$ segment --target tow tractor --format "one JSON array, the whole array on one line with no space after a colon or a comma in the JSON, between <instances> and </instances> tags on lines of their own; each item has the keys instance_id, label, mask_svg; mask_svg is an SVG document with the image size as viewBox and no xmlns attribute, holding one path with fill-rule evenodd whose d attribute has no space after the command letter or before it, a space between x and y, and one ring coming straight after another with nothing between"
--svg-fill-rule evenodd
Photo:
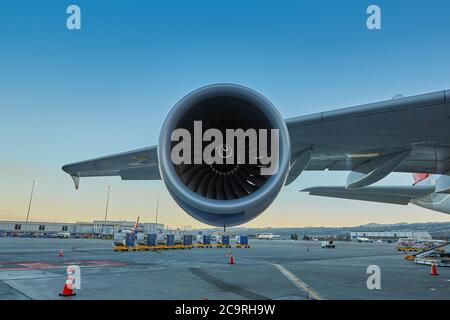
<instances>
[{"instance_id":1,"label":"tow tractor","mask_svg":"<svg viewBox=\"0 0 450 320\"><path fill-rule=\"evenodd\" d=\"M322 241L322 248L333 248L333 249L335 248L335 244L334 244L333 240L329 240L331 241Z\"/></svg>"}]
</instances>

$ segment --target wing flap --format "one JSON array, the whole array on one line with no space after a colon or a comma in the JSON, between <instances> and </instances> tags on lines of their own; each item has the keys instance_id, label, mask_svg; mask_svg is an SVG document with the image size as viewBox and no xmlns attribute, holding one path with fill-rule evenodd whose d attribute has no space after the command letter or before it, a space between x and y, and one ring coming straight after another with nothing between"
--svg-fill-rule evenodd
<instances>
[{"instance_id":1,"label":"wing flap","mask_svg":"<svg viewBox=\"0 0 450 320\"><path fill-rule=\"evenodd\" d=\"M379 186L371 187L367 187L355 190L349 190L344 187L338 186L324 186L307 188L300 191L307 192L311 195L357 200L394 204L406 205L413 199L422 197L434 192L434 186L423 185L425 186L389 186L383 187Z\"/></svg>"},{"instance_id":2,"label":"wing flap","mask_svg":"<svg viewBox=\"0 0 450 320\"><path fill-rule=\"evenodd\" d=\"M160 175L158 165L152 165L152 166L141 168L136 168L120 170L119 175L120 175L122 180L161 180L161 176Z\"/></svg>"}]
</instances>

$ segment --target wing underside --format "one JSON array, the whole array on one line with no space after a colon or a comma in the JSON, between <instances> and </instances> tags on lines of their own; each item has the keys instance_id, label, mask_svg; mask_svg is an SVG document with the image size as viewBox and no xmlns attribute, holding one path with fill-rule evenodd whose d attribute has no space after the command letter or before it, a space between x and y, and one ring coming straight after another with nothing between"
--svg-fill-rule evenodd
<instances>
[{"instance_id":1,"label":"wing underside","mask_svg":"<svg viewBox=\"0 0 450 320\"><path fill-rule=\"evenodd\" d=\"M434 192L434 186L429 185L423 186L414 186L379 186L367 187L356 190L349 190L344 187L338 186L324 186L307 188L300 191L307 192L311 195L346 199L367 201L393 204L406 205L413 199L423 197Z\"/></svg>"},{"instance_id":2,"label":"wing underside","mask_svg":"<svg viewBox=\"0 0 450 320\"><path fill-rule=\"evenodd\" d=\"M63 166L62 170L71 175L75 183L75 186L78 190L80 177L111 176L120 176L122 180L160 180L161 178L159 172L157 152L156 146L145 148L113 155L80 162Z\"/></svg>"},{"instance_id":3,"label":"wing underside","mask_svg":"<svg viewBox=\"0 0 450 320\"><path fill-rule=\"evenodd\" d=\"M380 180L391 172L420 172L434 174L447 174L450 170L450 91L440 91L411 97L401 98L375 103L293 118L286 120L291 139L292 153L292 163L308 154L310 154L303 170L324 170L353 171L361 174L353 174L349 182L359 186L366 186ZM300 173L294 170L287 181L293 181Z\"/></svg>"}]
</instances>

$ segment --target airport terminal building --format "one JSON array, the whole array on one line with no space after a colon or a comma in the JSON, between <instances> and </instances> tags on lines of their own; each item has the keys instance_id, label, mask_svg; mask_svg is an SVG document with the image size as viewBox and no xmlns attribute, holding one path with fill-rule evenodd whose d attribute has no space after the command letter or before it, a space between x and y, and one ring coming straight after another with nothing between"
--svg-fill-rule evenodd
<instances>
[{"instance_id":1,"label":"airport terminal building","mask_svg":"<svg viewBox=\"0 0 450 320\"><path fill-rule=\"evenodd\" d=\"M134 226L135 222L129 221L103 221L83 222L71 223L49 222L35 222L13 221L0 221L0 236L20 236L24 235L35 236L50 236L64 233L68 233L71 235L83 237L94 237L100 235L111 235L116 231L120 229L130 229ZM148 223L139 223L138 229L145 233L157 233L158 230L164 230L164 224Z\"/></svg>"},{"instance_id":2,"label":"airport terminal building","mask_svg":"<svg viewBox=\"0 0 450 320\"><path fill-rule=\"evenodd\" d=\"M367 238L373 240L397 240L401 238L418 239L428 240L432 239L431 235L427 232L419 231L395 231L377 232L373 232L362 231L358 232L350 232L351 240L357 240L357 238Z\"/></svg>"}]
</instances>

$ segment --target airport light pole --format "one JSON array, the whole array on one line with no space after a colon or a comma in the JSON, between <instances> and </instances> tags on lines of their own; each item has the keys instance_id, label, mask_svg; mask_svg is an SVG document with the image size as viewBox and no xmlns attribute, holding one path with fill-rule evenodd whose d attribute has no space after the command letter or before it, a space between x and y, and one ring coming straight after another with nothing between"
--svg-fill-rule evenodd
<instances>
[{"instance_id":1,"label":"airport light pole","mask_svg":"<svg viewBox=\"0 0 450 320\"><path fill-rule=\"evenodd\" d=\"M32 186L29 202L27 214L26 221L27 223L29 219L29 217L31 207L32 201L34 190L34 189L36 182L37 181L33 180L32 185Z\"/></svg>"},{"instance_id":2,"label":"airport light pole","mask_svg":"<svg viewBox=\"0 0 450 320\"><path fill-rule=\"evenodd\" d=\"M156 232L158 228L157 229L158 218L159 202L159 195L157 196L156 211L155 226Z\"/></svg>"},{"instance_id":3,"label":"airport light pole","mask_svg":"<svg viewBox=\"0 0 450 320\"><path fill-rule=\"evenodd\" d=\"M111 186L108 186L108 190L107 199L105 213L104 221L106 222L107 221L107 217L109 205L110 198L111 188L112 190Z\"/></svg>"}]
</instances>

